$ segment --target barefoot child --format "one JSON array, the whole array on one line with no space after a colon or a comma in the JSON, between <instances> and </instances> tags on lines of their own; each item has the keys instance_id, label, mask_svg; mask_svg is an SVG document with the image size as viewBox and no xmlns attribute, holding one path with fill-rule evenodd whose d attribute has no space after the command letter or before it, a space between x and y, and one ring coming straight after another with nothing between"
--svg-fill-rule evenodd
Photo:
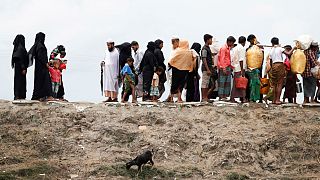
<instances>
[{"instance_id":1,"label":"barefoot child","mask_svg":"<svg viewBox=\"0 0 320 180\"><path fill-rule=\"evenodd\" d=\"M61 80L61 72L59 68L60 66L60 61L54 60L53 63L53 67L49 66L49 64L47 64L47 66L49 70L51 78L52 86L53 97L56 98L57 98L57 94L60 86Z\"/></svg>"},{"instance_id":2,"label":"barefoot child","mask_svg":"<svg viewBox=\"0 0 320 180\"><path fill-rule=\"evenodd\" d=\"M124 93L122 98L122 102L125 102L125 98L130 90L132 90L132 101L133 103L136 102L135 91L135 77L130 67L131 66L132 66L134 61L131 57L127 59L127 62L123 68L122 67L121 74L123 79L123 83Z\"/></svg>"},{"instance_id":3,"label":"barefoot child","mask_svg":"<svg viewBox=\"0 0 320 180\"><path fill-rule=\"evenodd\" d=\"M156 71L153 76L151 87L151 90L150 95L152 98L153 102L157 102L158 99L160 94L159 91L159 87L158 89L159 83L159 76L163 73L164 69L162 67L158 67L156 70Z\"/></svg>"}]
</instances>

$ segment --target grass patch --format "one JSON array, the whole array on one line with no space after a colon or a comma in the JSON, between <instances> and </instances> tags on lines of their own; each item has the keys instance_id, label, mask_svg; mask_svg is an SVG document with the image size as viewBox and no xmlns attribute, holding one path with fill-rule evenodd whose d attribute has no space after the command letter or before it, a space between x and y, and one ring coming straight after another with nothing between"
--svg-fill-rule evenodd
<instances>
[{"instance_id":1,"label":"grass patch","mask_svg":"<svg viewBox=\"0 0 320 180\"><path fill-rule=\"evenodd\" d=\"M138 172L136 168L132 168L128 170L126 168L124 164L116 164L118 165L102 166L95 170L90 173L91 176L107 175L112 176L119 176L131 178L146 179L152 179L156 177L162 179L166 179L179 178L183 179L186 178L190 178L194 176L195 175L203 176L204 173L200 170L195 167L187 168L181 168L183 169L182 171L179 167L179 171L171 170L167 170L159 169L155 167L152 167L148 165L144 166L142 171L137 178L136 173Z\"/></svg>"},{"instance_id":2,"label":"grass patch","mask_svg":"<svg viewBox=\"0 0 320 180\"><path fill-rule=\"evenodd\" d=\"M226 177L227 180L245 180L250 178L248 176L239 174L235 172L231 172L233 173L229 173Z\"/></svg>"},{"instance_id":3,"label":"grass patch","mask_svg":"<svg viewBox=\"0 0 320 180\"><path fill-rule=\"evenodd\" d=\"M4 172L0 172L0 180L10 180L19 179L21 178L29 180L34 179L41 179L40 175L38 174L46 174L46 176L47 176L54 173L57 169L46 164L40 164L35 166L23 169L16 170L12 171Z\"/></svg>"}]
</instances>

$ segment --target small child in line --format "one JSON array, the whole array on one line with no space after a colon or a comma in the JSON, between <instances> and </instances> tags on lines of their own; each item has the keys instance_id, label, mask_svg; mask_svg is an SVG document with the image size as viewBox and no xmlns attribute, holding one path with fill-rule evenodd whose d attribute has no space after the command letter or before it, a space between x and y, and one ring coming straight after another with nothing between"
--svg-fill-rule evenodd
<instances>
[{"instance_id":1,"label":"small child in line","mask_svg":"<svg viewBox=\"0 0 320 180\"><path fill-rule=\"evenodd\" d=\"M61 72L59 68L60 66L60 61L56 60L54 60L53 62L52 60L53 67L49 66L49 64L47 64L47 66L49 70L52 84L52 89L54 99L55 98L57 98L57 94L60 86L61 80Z\"/></svg>"},{"instance_id":2,"label":"small child in line","mask_svg":"<svg viewBox=\"0 0 320 180\"><path fill-rule=\"evenodd\" d=\"M123 79L123 83L124 93L122 97L122 102L125 102L125 98L130 91L131 89L132 95L132 103L134 103L136 102L135 91L135 76L130 67L131 66L133 66L134 59L130 57L130 58L127 59L127 62L123 68L122 67L121 74Z\"/></svg>"},{"instance_id":3,"label":"small child in line","mask_svg":"<svg viewBox=\"0 0 320 180\"><path fill-rule=\"evenodd\" d=\"M152 81L150 95L152 98L153 102L157 102L160 94L159 91L159 77L164 71L165 70L161 67L157 67L156 71L154 73Z\"/></svg>"}]
</instances>

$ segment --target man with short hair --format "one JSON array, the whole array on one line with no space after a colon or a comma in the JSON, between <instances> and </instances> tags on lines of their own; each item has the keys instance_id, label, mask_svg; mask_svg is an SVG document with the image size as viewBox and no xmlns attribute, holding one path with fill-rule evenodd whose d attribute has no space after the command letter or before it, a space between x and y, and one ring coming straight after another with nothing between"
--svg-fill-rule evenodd
<instances>
[{"instance_id":1,"label":"man with short hair","mask_svg":"<svg viewBox=\"0 0 320 180\"><path fill-rule=\"evenodd\" d=\"M104 102L117 102L118 91L119 85L118 86L119 68L119 51L115 48L114 41L108 39L107 44L107 49L105 52L105 56L104 61L102 61L101 65L104 66L104 88L105 96L108 99Z\"/></svg>"},{"instance_id":2,"label":"man with short hair","mask_svg":"<svg viewBox=\"0 0 320 180\"><path fill-rule=\"evenodd\" d=\"M312 42L310 47L306 50L304 52L306 56L307 61L306 65L305 70L302 75L303 79L304 100L304 103L310 103L310 97L313 104L315 101L314 102L315 93L317 85L317 79L313 76L311 72L311 68L316 67L314 66L318 65L317 59L318 43L316 42Z\"/></svg>"},{"instance_id":3,"label":"man with short hair","mask_svg":"<svg viewBox=\"0 0 320 180\"><path fill-rule=\"evenodd\" d=\"M226 100L226 98L230 95L231 87L231 75L232 71L231 58L230 51L231 47L233 47L236 40L233 36L229 36L227 39L226 44L221 47L219 52L218 61L219 78L218 79L218 88L219 100Z\"/></svg>"},{"instance_id":4,"label":"man with short hair","mask_svg":"<svg viewBox=\"0 0 320 180\"><path fill-rule=\"evenodd\" d=\"M133 51L134 67L135 69L138 73L138 84L136 86L136 97L142 97L143 95L143 77L142 72L138 72L144 53L143 51L140 51L138 42L137 41L133 41L132 40L131 47Z\"/></svg>"},{"instance_id":5,"label":"man with short hair","mask_svg":"<svg viewBox=\"0 0 320 180\"><path fill-rule=\"evenodd\" d=\"M242 37L239 37L238 42L239 44L235 47L233 48L234 54L233 58L231 58L231 63L234 69L233 68L234 76L233 87L231 93L231 99L230 97L231 102L235 102L235 98L240 98L241 102L246 102L245 97L246 93L245 89L240 89L236 88L235 83L236 78L242 77L245 75L246 61L246 51L244 47L246 43L246 39L244 36L240 36Z\"/></svg>"},{"instance_id":6,"label":"man with short hair","mask_svg":"<svg viewBox=\"0 0 320 180\"><path fill-rule=\"evenodd\" d=\"M263 54L264 54L264 50L263 46L258 45L260 43L257 40L256 36L252 34L251 34L247 37L247 41L250 43L249 46L246 50L247 51L254 45L256 45L262 50ZM251 92L250 85L249 82L246 90L246 98L249 102L250 98L250 94ZM258 74L260 78L262 78L262 68L264 67L260 66L262 67L256 70L260 72ZM259 104L260 103L262 103L263 98L263 94L260 94ZM250 78L248 74L246 74L246 79L247 77L250 83ZM250 73L250 71L247 72ZM264 57L264 55L262 56ZM263 62L262 63L263 65Z\"/></svg>"},{"instance_id":7,"label":"man with short hair","mask_svg":"<svg viewBox=\"0 0 320 180\"><path fill-rule=\"evenodd\" d=\"M210 77L212 76L213 66L212 52L211 51L210 46L212 43L213 36L209 34L205 34L203 38L204 38L205 45L203 47L201 52L202 64L201 71L202 69L202 82L201 87L202 101L207 102L208 100L208 96Z\"/></svg>"}]
</instances>

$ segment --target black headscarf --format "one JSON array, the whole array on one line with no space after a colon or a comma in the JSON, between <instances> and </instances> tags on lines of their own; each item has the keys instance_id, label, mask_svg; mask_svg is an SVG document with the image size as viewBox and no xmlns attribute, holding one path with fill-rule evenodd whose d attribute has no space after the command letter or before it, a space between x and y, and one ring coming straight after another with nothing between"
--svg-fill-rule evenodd
<instances>
[{"instance_id":1,"label":"black headscarf","mask_svg":"<svg viewBox=\"0 0 320 180\"><path fill-rule=\"evenodd\" d=\"M194 49L199 55L201 50L201 45L198 43L196 42L192 44L191 49Z\"/></svg>"},{"instance_id":2,"label":"black headscarf","mask_svg":"<svg viewBox=\"0 0 320 180\"><path fill-rule=\"evenodd\" d=\"M132 56L131 51L131 43L125 42L126 43L122 43L121 45L114 46L119 49L119 59L120 67L122 70L122 66L123 68L128 58Z\"/></svg>"},{"instance_id":3,"label":"black headscarf","mask_svg":"<svg viewBox=\"0 0 320 180\"><path fill-rule=\"evenodd\" d=\"M147 46L147 49L152 52L154 53L154 51L156 47L156 46L155 42L151 41L150 41Z\"/></svg>"},{"instance_id":4,"label":"black headscarf","mask_svg":"<svg viewBox=\"0 0 320 180\"><path fill-rule=\"evenodd\" d=\"M14 59L17 58L21 58L23 64L26 65L27 65L27 59L25 59L25 58L27 54L27 52L25 46L25 37L22 35L20 34L16 36L13 43L14 47L12 57L11 64L13 69L15 61Z\"/></svg>"},{"instance_id":5,"label":"black headscarf","mask_svg":"<svg viewBox=\"0 0 320 180\"><path fill-rule=\"evenodd\" d=\"M29 61L28 67L32 66L33 64L33 60L35 56L37 50L42 46L44 46L45 38L45 34L41 32L37 33L39 34L36 34L35 42L34 44L31 48L28 53Z\"/></svg>"},{"instance_id":6,"label":"black headscarf","mask_svg":"<svg viewBox=\"0 0 320 180\"><path fill-rule=\"evenodd\" d=\"M162 40L158 39L155 41L155 45L157 49L158 47L160 50L160 44L164 43L163 42Z\"/></svg>"}]
</instances>

